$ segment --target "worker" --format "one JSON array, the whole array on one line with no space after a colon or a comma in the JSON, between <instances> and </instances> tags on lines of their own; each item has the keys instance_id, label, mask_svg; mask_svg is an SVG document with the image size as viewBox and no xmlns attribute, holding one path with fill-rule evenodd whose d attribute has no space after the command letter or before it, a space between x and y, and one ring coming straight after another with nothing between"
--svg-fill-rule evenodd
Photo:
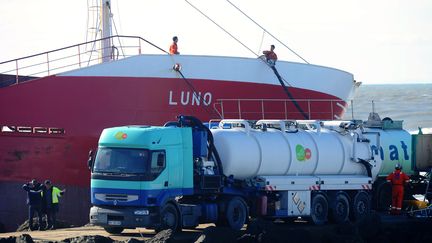
<instances>
[{"instance_id":1,"label":"worker","mask_svg":"<svg viewBox=\"0 0 432 243\"><path fill-rule=\"evenodd\" d=\"M178 51L178 45L177 47L178 38L179 37L175 36L172 38L173 42L170 47L169 52L172 55L176 55L181 54Z\"/></svg>"},{"instance_id":2,"label":"worker","mask_svg":"<svg viewBox=\"0 0 432 243\"><path fill-rule=\"evenodd\" d=\"M387 182L390 182L392 186L392 199L391 210L391 214L397 215L401 214L403 197L404 197L404 186L409 180L409 176L402 172L402 166L398 163L395 167L395 171L391 173L387 176Z\"/></svg>"},{"instance_id":3,"label":"worker","mask_svg":"<svg viewBox=\"0 0 432 243\"><path fill-rule=\"evenodd\" d=\"M39 183L38 183L36 179L34 179L29 182L23 185L22 187L27 193L28 216L29 226L29 230L32 230L31 231L36 229L33 225L33 217L36 212L38 216L38 224L39 222L37 229L42 230L42 199L41 194L43 186Z\"/></svg>"},{"instance_id":4,"label":"worker","mask_svg":"<svg viewBox=\"0 0 432 243\"><path fill-rule=\"evenodd\" d=\"M59 197L63 196L66 190L61 190L57 187L53 186L50 180L45 180L44 184L45 188L42 193L43 197L45 211L47 215L47 224L46 229L55 229L56 227L56 214L58 213L59 209Z\"/></svg>"},{"instance_id":5,"label":"worker","mask_svg":"<svg viewBox=\"0 0 432 243\"><path fill-rule=\"evenodd\" d=\"M277 56L275 52L274 53L275 46L273 45L271 45L270 51L267 50L263 51L263 53L265 56L266 60L269 65L274 66L277 60Z\"/></svg>"}]
</instances>

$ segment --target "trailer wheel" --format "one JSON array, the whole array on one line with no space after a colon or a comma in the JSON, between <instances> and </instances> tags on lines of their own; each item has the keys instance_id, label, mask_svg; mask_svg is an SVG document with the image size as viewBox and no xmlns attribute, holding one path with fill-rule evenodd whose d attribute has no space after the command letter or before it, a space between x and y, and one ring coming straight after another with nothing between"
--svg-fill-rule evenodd
<instances>
[{"instance_id":1,"label":"trailer wheel","mask_svg":"<svg viewBox=\"0 0 432 243\"><path fill-rule=\"evenodd\" d=\"M329 210L328 202L325 196L321 194L318 193L313 196L311 206L311 217L314 224L318 225L322 225L326 223L327 222L328 214L328 208Z\"/></svg>"},{"instance_id":2,"label":"trailer wheel","mask_svg":"<svg viewBox=\"0 0 432 243\"><path fill-rule=\"evenodd\" d=\"M367 192L361 191L356 194L353 201L351 218L355 221L357 221L370 214L370 198Z\"/></svg>"},{"instance_id":3,"label":"trailer wheel","mask_svg":"<svg viewBox=\"0 0 432 243\"><path fill-rule=\"evenodd\" d=\"M124 229L123 227L104 227L104 230L109 233L112 234L121 234Z\"/></svg>"},{"instance_id":4,"label":"trailer wheel","mask_svg":"<svg viewBox=\"0 0 432 243\"><path fill-rule=\"evenodd\" d=\"M332 204L332 206L330 210L330 218L332 222L339 223L343 223L348 221L349 217L350 210L350 206L348 198L345 194L341 193L337 193L335 198Z\"/></svg>"},{"instance_id":5,"label":"trailer wheel","mask_svg":"<svg viewBox=\"0 0 432 243\"><path fill-rule=\"evenodd\" d=\"M180 219L179 213L174 205L170 203L168 203L162 208L161 213L161 223L160 227L156 228L156 231L162 231L160 230L170 229L174 231L179 231L181 230Z\"/></svg>"},{"instance_id":6,"label":"trailer wheel","mask_svg":"<svg viewBox=\"0 0 432 243\"><path fill-rule=\"evenodd\" d=\"M226 211L225 215L226 217L226 221L229 227L234 230L241 230L243 226L247 221L248 217L248 212L246 204L242 198L238 197L234 197L228 202Z\"/></svg>"}]
</instances>

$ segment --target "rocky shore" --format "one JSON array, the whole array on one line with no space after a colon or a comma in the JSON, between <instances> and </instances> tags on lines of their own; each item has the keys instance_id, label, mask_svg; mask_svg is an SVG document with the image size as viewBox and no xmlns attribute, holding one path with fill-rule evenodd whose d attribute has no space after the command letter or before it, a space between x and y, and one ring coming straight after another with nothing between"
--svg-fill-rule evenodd
<instances>
[{"instance_id":1,"label":"rocky shore","mask_svg":"<svg viewBox=\"0 0 432 243\"><path fill-rule=\"evenodd\" d=\"M31 232L24 232L19 235L4 237L0 234L0 243L25 242L51 242L74 243L94 242L95 243L118 243L123 242L128 243L143 242L148 243L171 242L212 242L220 242L224 243L235 242L270 242L274 243L283 242L297 242L301 243L314 242L342 243L345 242L377 242L381 243L408 242L432 242L432 232L430 229L432 222L426 219L421 220L398 217L400 218L384 216L374 214L357 223L348 223L337 225L332 225L316 226L304 221L302 222L295 221L284 222L282 221L272 222L261 220L252 220L243 231L234 231L228 228L210 226L198 230L178 232L173 232L170 230L165 230L156 234L142 233L123 233L121 240L114 235L82 235L67 237L63 239L50 239L46 240L36 236L32 238ZM51 233L55 234L55 230L50 232L46 231L47 234ZM85 233L93 234L94 231L89 231ZM24 231L26 227L21 227Z\"/></svg>"}]
</instances>

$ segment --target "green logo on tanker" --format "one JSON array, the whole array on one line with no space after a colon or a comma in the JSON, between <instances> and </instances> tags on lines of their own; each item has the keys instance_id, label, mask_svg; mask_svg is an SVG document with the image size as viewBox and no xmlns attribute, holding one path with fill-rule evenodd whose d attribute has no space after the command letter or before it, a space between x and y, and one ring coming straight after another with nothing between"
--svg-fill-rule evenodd
<instances>
[{"instance_id":1,"label":"green logo on tanker","mask_svg":"<svg viewBox=\"0 0 432 243\"><path fill-rule=\"evenodd\" d=\"M305 148L301 145L299 144L297 145L296 146L296 157L298 161L305 161L310 159L311 157L311 150L309 148Z\"/></svg>"}]
</instances>

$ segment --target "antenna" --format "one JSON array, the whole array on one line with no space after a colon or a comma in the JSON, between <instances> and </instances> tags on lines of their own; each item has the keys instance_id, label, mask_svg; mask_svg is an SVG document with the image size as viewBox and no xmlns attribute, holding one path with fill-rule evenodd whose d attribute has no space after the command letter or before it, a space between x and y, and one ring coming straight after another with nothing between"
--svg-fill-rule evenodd
<instances>
[{"instance_id":1,"label":"antenna","mask_svg":"<svg viewBox=\"0 0 432 243\"><path fill-rule=\"evenodd\" d=\"M102 48L101 46L102 52L102 63L107 62L109 62L112 58L112 38L108 38L112 36L112 28L111 19L113 15L111 12L111 0L102 0L102 14L101 12L102 18L102 39L107 38L102 41Z\"/></svg>"}]
</instances>

